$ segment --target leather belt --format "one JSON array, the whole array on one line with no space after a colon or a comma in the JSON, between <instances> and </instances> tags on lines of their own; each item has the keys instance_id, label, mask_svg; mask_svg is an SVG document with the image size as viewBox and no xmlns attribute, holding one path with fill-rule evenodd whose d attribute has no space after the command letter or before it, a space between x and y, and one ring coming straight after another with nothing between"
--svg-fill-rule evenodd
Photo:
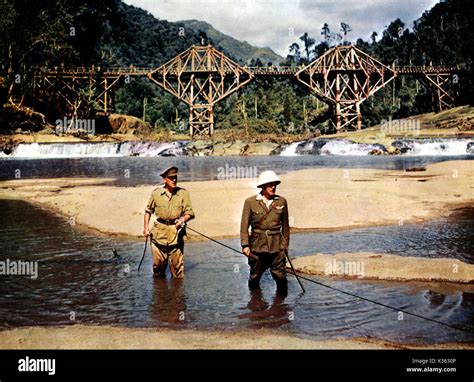
<instances>
[{"instance_id":1,"label":"leather belt","mask_svg":"<svg viewBox=\"0 0 474 382\"><path fill-rule=\"evenodd\" d=\"M177 219L164 219L158 218L157 221L162 224L169 225L175 225L175 220Z\"/></svg>"},{"instance_id":2,"label":"leather belt","mask_svg":"<svg viewBox=\"0 0 474 382\"><path fill-rule=\"evenodd\" d=\"M281 231L279 230L266 230L256 229L252 229L252 232L254 232L258 234L264 234L268 236L271 235L276 235L281 234Z\"/></svg>"}]
</instances>

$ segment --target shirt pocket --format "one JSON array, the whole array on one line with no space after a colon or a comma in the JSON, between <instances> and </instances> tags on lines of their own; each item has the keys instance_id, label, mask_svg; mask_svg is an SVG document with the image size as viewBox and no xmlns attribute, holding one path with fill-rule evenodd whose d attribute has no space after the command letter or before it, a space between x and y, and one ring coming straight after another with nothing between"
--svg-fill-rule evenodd
<instances>
[{"instance_id":1,"label":"shirt pocket","mask_svg":"<svg viewBox=\"0 0 474 382\"><path fill-rule=\"evenodd\" d=\"M282 220L283 208L278 209L276 206L272 209L269 220L269 224L276 225L278 225L282 223Z\"/></svg>"},{"instance_id":2,"label":"shirt pocket","mask_svg":"<svg viewBox=\"0 0 474 382\"><path fill-rule=\"evenodd\" d=\"M171 199L170 208L171 208L173 212L179 212L179 214L181 214L184 208L183 207L183 200L179 198L173 198Z\"/></svg>"},{"instance_id":3,"label":"shirt pocket","mask_svg":"<svg viewBox=\"0 0 474 382\"><path fill-rule=\"evenodd\" d=\"M283 213L285 207L283 206L274 206L272 210L273 210L276 215L279 216Z\"/></svg>"},{"instance_id":4,"label":"shirt pocket","mask_svg":"<svg viewBox=\"0 0 474 382\"><path fill-rule=\"evenodd\" d=\"M263 215L262 211L255 209L251 209L251 219L252 223L257 223L261 219Z\"/></svg>"}]
</instances>

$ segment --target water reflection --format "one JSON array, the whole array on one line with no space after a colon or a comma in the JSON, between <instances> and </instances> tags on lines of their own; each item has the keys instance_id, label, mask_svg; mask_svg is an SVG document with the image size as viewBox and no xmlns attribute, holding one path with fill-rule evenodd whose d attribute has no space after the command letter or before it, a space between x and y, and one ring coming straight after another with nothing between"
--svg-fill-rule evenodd
<instances>
[{"instance_id":1,"label":"water reflection","mask_svg":"<svg viewBox=\"0 0 474 382\"><path fill-rule=\"evenodd\" d=\"M430 290L424 294L424 296L430 303L430 308L434 308L440 306L445 302L446 296L442 294L434 292Z\"/></svg>"},{"instance_id":2,"label":"water reflection","mask_svg":"<svg viewBox=\"0 0 474 382\"><path fill-rule=\"evenodd\" d=\"M261 288L252 288L250 291L250 298L246 307L250 312L238 315L238 319L248 319L252 322L250 326L253 327L270 327L275 328L289 323L293 318L293 312L291 312L289 306L285 302L287 295L286 293L275 292L271 305L265 299Z\"/></svg>"},{"instance_id":3,"label":"water reflection","mask_svg":"<svg viewBox=\"0 0 474 382\"><path fill-rule=\"evenodd\" d=\"M169 280L158 277L153 277L153 296L150 308L150 319L154 322L165 324L174 324L184 325L186 318L187 311L185 291L185 281L181 279L171 279Z\"/></svg>"}]
</instances>

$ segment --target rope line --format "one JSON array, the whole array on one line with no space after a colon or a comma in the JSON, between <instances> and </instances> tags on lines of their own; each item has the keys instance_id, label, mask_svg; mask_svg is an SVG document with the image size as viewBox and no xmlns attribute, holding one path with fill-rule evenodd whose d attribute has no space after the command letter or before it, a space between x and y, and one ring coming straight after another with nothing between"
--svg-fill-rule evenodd
<instances>
[{"instance_id":1,"label":"rope line","mask_svg":"<svg viewBox=\"0 0 474 382\"><path fill-rule=\"evenodd\" d=\"M474 333L474 331L472 330L453 325L434 319L414 313L408 311L404 309L397 308L356 294L334 287L325 284L301 275L299 273L297 276L296 272L287 272L291 275L304 280L336 291L364 301L390 309L394 311L401 312L405 314L438 324L453 329L469 333ZM187 228L196 233L239 254L242 255L241 251L238 250L199 232L193 229L188 226Z\"/></svg>"}]
</instances>

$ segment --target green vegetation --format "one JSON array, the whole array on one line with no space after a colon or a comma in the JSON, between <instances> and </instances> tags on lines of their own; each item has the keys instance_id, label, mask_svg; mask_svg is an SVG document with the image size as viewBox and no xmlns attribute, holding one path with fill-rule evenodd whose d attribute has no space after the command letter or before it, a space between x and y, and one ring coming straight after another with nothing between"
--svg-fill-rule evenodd
<instances>
[{"instance_id":1,"label":"green vegetation","mask_svg":"<svg viewBox=\"0 0 474 382\"><path fill-rule=\"evenodd\" d=\"M116 66L157 67L192 45L204 40L213 44L231 58L240 63L248 53L249 65L263 65L279 56L265 48L255 48L219 33L208 24L194 20L181 23L174 23L158 19L144 10L127 5L119 0L92 1L66 0L0 0L0 104L11 102L33 107L53 122L58 115L68 113L68 106L55 95L43 100L33 96L33 74L44 67L70 67L95 65L103 68ZM380 37L374 32L370 41L357 40L356 46L388 65L441 65L466 64L466 70L457 87L460 103L471 103L473 98L472 70L474 38L471 22L474 18L474 9L468 0L446 0L437 4L411 26L398 19L392 22ZM257 80L218 104L215 111L217 129L240 129L256 133L305 134L317 131L327 132L327 106L308 93L306 89L289 80L263 78ZM121 86L115 94L115 107L117 112L146 118L157 130L179 130L188 119L188 108L143 77ZM396 79L392 85L383 89L363 105L364 127L379 123L384 117L400 118L432 110L431 94L409 77ZM307 33L297 37L283 62L273 62L274 65L304 65L320 56L332 46L352 40L351 27L342 21L336 30L321 19L321 28L315 36ZM7 127L0 116L0 130Z\"/></svg>"},{"instance_id":2,"label":"green vegetation","mask_svg":"<svg viewBox=\"0 0 474 382\"><path fill-rule=\"evenodd\" d=\"M211 25L204 21L192 20L186 20L181 22L185 27L185 31L189 29L193 30L199 34L204 33L209 42L216 46L224 53L233 57L233 59L241 65L250 64L250 61L259 59L264 63L279 63L285 59L268 48L257 48L244 41L243 42L222 33L217 30Z\"/></svg>"}]
</instances>

